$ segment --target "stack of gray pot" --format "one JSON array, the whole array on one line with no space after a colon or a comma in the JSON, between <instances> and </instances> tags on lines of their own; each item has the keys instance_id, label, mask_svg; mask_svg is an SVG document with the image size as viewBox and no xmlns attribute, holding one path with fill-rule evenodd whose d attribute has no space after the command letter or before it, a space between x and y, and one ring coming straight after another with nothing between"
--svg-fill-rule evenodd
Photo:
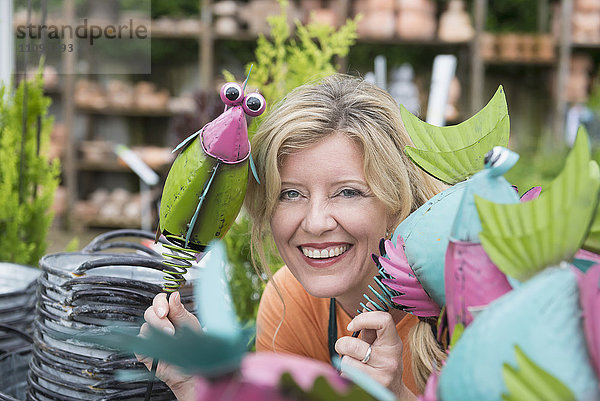
<instances>
[{"instance_id":1,"label":"stack of gray pot","mask_svg":"<svg viewBox=\"0 0 600 401\"><path fill-rule=\"evenodd\" d=\"M114 379L115 370L145 369L132 354L119 353L82 340L82 334L105 334L108 328L117 325L137 329L143 320L143 314L155 295L162 291L164 268L161 256L136 244L137 252L107 253L95 252L108 247L103 241L93 241L83 252L48 254L39 261L42 272L39 280L33 349L28 378L28 400L38 401L57 400L71 401L90 400L144 400L147 381L121 382ZM174 396L161 381L153 385L152 400L175 400ZM191 285L181 288L182 301L189 308L193 308ZM153 237L151 233L142 232L145 237Z\"/></svg>"},{"instance_id":2,"label":"stack of gray pot","mask_svg":"<svg viewBox=\"0 0 600 401\"><path fill-rule=\"evenodd\" d=\"M17 351L21 348L28 346L27 334L31 334L34 315L35 295L37 279L40 274L40 270L32 267L16 264L8 263L0 263L0 354L13 351Z\"/></svg>"},{"instance_id":3,"label":"stack of gray pot","mask_svg":"<svg viewBox=\"0 0 600 401\"><path fill-rule=\"evenodd\" d=\"M27 377L29 362L31 358L31 335L33 328L34 314L36 295L37 279L41 272L39 269L27 266L9 263L0 263L0 401L6 401L24 400L27 389Z\"/></svg>"}]
</instances>

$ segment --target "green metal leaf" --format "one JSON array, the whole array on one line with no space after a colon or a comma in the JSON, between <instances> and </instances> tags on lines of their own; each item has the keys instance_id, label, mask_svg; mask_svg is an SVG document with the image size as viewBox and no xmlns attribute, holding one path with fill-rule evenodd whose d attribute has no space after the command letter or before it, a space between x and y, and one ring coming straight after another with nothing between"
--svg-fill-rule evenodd
<instances>
[{"instance_id":1,"label":"green metal leaf","mask_svg":"<svg viewBox=\"0 0 600 401\"><path fill-rule=\"evenodd\" d=\"M401 105L401 112L404 125L415 146L405 148L406 154L418 165L431 175L449 184L454 184L467 178L483 168L483 159L486 153L495 146L506 146L508 142L510 127L507 104L502 86L500 86L488 104L474 116L460 124L454 126L442 127L433 126L421 120L412 114Z\"/></svg>"},{"instance_id":2,"label":"green metal leaf","mask_svg":"<svg viewBox=\"0 0 600 401\"><path fill-rule=\"evenodd\" d=\"M296 395L298 399L316 401L374 401L377 399L370 395L363 389L356 385L351 386L345 393L340 393L335 389L331 385L323 376L320 376L314 381L313 386L309 391L303 390L296 382L290 373L285 372L280 379L280 387L285 390Z\"/></svg>"},{"instance_id":3,"label":"green metal leaf","mask_svg":"<svg viewBox=\"0 0 600 401\"><path fill-rule=\"evenodd\" d=\"M582 247L587 250L596 253L600 253L600 208L597 208L595 217L589 232L588 236L585 241Z\"/></svg>"},{"instance_id":4,"label":"green metal leaf","mask_svg":"<svg viewBox=\"0 0 600 401\"><path fill-rule=\"evenodd\" d=\"M215 377L228 372L235 371L238 367L247 350L246 346L248 338L254 330L253 328L239 334L237 338L226 338L195 331L185 326L178 329L176 333L172 336L152 327L146 337L139 337L136 332L126 331L114 327L108 335L83 335L79 338L110 348L138 354L151 357L179 367L186 373L197 374L207 377Z\"/></svg>"},{"instance_id":5,"label":"green metal leaf","mask_svg":"<svg viewBox=\"0 0 600 401\"><path fill-rule=\"evenodd\" d=\"M591 160L588 136L584 129L580 128L575 144L568 157L563 170L538 199L527 202L515 204L497 204L476 196L475 202L482 225L482 230L478 237L491 260L506 274L523 282L546 267L570 260L583 243L596 209L600 187L600 177L597 164Z\"/></svg>"},{"instance_id":6,"label":"green metal leaf","mask_svg":"<svg viewBox=\"0 0 600 401\"><path fill-rule=\"evenodd\" d=\"M503 364L503 378L509 393L501 395L504 401L575 401L576 398L566 385L549 373L543 369L525 355L518 345L515 345L517 368L514 368L508 364Z\"/></svg>"},{"instance_id":7,"label":"green metal leaf","mask_svg":"<svg viewBox=\"0 0 600 401\"><path fill-rule=\"evenodd\" d=\"M355 367L349 365L345 365L343 371L344 375L354 383L360 387L361 391L365 392L373 399L380 401L396 401L395 395L388 389L382 385L369 375L364 374L364 372ZM332 364L341 372L341 358L333 356L332 360ZM362 400L362 398L351 398L351 400Z\"/></svg>"},{"instance_id":8,"label":"green metal leaf","mask_svg":"<svg viewBox=\"0 0 600 401\"><path fill-rule=\"evenodd\" d=\"M464 324L460 323L456 323L454 327L454 330L451 337L450 345L450 349L459 341L465 329L465 328Z\"/></svg>"}]
</instances>

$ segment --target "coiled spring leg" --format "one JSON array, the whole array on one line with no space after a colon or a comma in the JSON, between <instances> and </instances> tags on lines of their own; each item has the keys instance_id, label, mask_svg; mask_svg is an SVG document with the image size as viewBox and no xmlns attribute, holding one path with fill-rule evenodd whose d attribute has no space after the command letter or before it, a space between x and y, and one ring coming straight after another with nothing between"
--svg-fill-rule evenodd
<instances>
[{"instance_id":1,"label":"coiled spring leg","mask_svg":"<svg viewBox=\"0 0 600 401\"><path fill-rule=\"evenodd\" d=\"M163 246L171 251L171 253L163 253L165 269L163 271L166 275L162 277L165 281L163 287L165 292L170 293L175 292L185 284L185 278L184 276L192 265L191 261L195 260L194 252L186 248L176 245L173 240L182 240L181 238L173 235L168 235L165 237L169 240L169 244L163 244Z\"/></svg>"},{"instance_id":2,"label":"coiled spring leg","mask_svg":"<svg viewBox=\"0 0 600 401\"><path fill-rule=\"evenodd\" d=\"M184 276L192 265L191 261L195 260L194 252L188 249L174 244L178 241L181 242L186 240L174 235L165 235L169 243L162 246L172 251L169 253L165 252L162 254L164 258L163 263L165 266L163 279L164 279L163 289L168 295L180 289L185 283L185 278ZM145 397L145 401L149 401L152 391L154 381L149 379ZM155 376L159 360L155 358L152 363L151 374Z\"/></svg>"}]
</instances>

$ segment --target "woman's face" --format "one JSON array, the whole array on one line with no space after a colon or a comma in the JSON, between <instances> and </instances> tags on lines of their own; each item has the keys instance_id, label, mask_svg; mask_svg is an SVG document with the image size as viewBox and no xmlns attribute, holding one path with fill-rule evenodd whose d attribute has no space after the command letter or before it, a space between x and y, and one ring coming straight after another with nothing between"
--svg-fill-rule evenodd
<instances>
[{"instance_id":1,"label":"woman's face","mask_svg":"<svg viewBox=\"0 0 600 401\"><path fill-rule=\"evenodd\" d=\"M363 172L363 158L360 146L343 134L335 133L312 146L287 156L283 160L280 172L282 182L280 195L271 220L271 227L274 239L282 258L296 278L311 295L319 297L351 298L353 303L357 297L361 298L377 269L370 255L377 252L379 241L384 235L389 221L384 204L372 194Z\"/></svg>"}]
</instances>

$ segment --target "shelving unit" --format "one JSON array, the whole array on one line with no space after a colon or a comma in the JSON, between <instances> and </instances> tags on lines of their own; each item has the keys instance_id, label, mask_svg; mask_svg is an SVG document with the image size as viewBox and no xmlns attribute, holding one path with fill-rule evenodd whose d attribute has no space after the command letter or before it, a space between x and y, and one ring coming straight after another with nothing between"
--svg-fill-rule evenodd
<instances>
[{"instance_id":1,"label":"shelving unit","mask_svg":"<svg viewBox=\"0 0 600 401\"><path fill-rule=\"evenodd\" d=\"M90 218L83 222L75 218L74 211L81 195L81 190L84 186L97 185L97 177L108 174L112 177L120 177L122 182L124 177L134 177L131 169L122 163L118 162L115 155L105 160L87 160L79 156L79 142L75 138L91 139L95 137L93 126L95 119L109 117L138 120L138 125L144 120L152 121L168 119L175 114L169 109L141 109L137 107L114 107L109 104L105 107L98 108L77 104L75 100L75 86L79 77L74 74L78 56L74 53L63 53L62 67L64 72L63 83L61 91L64 95L62 112L67 134L66 145L63 160L63 183L67 189L67 225L74 227L89 226L123 228L140 226L140 219L134 219L121 216L115 219L97 218ZM191 37L199 40L202 33L201 28L196 32L176 32L161 30L157 27L156 31L152 33L154 37L173 39L187 38ZM63 0L63 13L64 23L73 25L72 21L75 21L75 7L74 0ZM75 120L77 116L88 121L84 125L84 132L76 133ZM154 170L163 175L166 175L170 161L159 166L153 166ZM136 121L131 121L128 126Z\"/></svg>"}]
</instances>

